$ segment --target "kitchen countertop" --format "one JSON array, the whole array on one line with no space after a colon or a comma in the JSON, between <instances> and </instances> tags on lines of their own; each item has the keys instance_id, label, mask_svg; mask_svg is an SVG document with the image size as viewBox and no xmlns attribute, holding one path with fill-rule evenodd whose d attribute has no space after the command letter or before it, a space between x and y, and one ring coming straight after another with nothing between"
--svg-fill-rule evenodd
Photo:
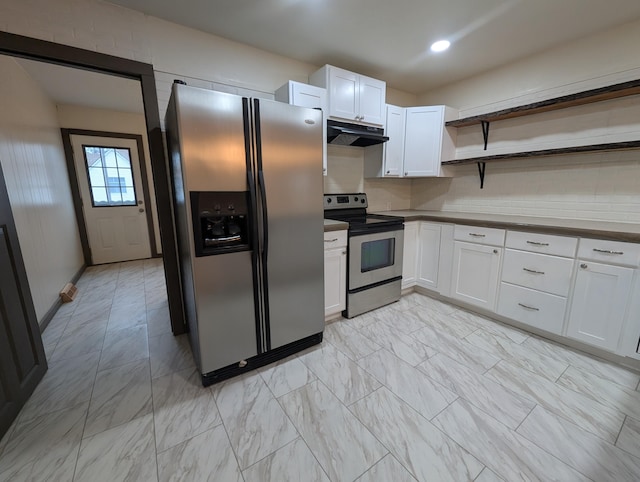
<instances>
[{"instance_id":1,"label":"kitchen countertop","mask_svg":"<svg viewBox=\"0 0 640 482\"><path fill-rule=\"evenodd\" d=\"M609 240L640 243L640 224L628 223L591 221L586 220L507 215L417 210L402 210L400 211L388 211L376 213L404 217L407 222L421 220L499 228L521 231L525 231L559 235L586 237Z\"/></svg>"},{"instance_id":2,"label":"kitchen countertop","mask_svg":"<svg viewBox=\"0 0 640 482\"><path fill-rule=\"evenodd\" d=\"M348 228L348 223L345 222L328 219L324 219L324 232L347 230Z\"/></svg>"}]
</instances>

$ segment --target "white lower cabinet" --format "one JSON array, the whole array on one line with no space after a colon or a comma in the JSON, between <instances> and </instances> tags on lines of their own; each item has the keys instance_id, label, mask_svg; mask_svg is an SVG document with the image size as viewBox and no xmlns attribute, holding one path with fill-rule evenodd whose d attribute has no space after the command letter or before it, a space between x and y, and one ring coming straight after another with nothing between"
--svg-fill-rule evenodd
<instances>
[{"instance_id":1,"label":"white lower cabinet","mask_svg":"<svg viewBox=\"0 0 640 482\"><path fill-rule=\"evenodd\" d=\"M433 290L438 290L438 278L440 259L440 250L442 226L438 224L426 222L421 222L419 227L418 246L417 281L417 285L421 287Z\"/></svg>"},{"instance_id":2,"label":"white lower cabinet","mask_svg":"<svg viewBox=\"0 0 640 482\"><path fill-rule=\"evenodd\" d=\"M453 264L450 296L454 298L491 311L495 309L503 248L483 245L460 241L454 241L454 249Z\"/></svg>"},{"instance_id":3,"label":"white lower cabinet","mask_svg":"<svg viewBox=\"0 0 640 482\"><path fill-rule=\"evenodd\" d=\"M346 308L346 289L347 257L347 238L346 231L340 231L338 232L326 232L324 238L326 247L324 251L324 286L325 308L325 317L331 316L341 312Z\"/></svg>"},{"instance_id":4,"label":"white lower cabinet","mask_svg":"<svg viewBox=\"0 0 640 482\"><path fill-rule=\"evenodd\" d=\"M630 268L603 264L578 259L578 265L566 336L611 351L616 351L618 346L625 319L626 310L630 295L634 270Z\"/></svg>"},{"instance_id":5,"label":"white lower cabinet","mask_svg":"<svg viewBox=\"0 0 640 482\"><path fill-rule=\"evenodd\" d=\"M567 302L567 298L532 289L503 282L501 285L497 313L507 318L556 334L561 334L563 325Z\"/></svg>"},{"instance_id":6,"label":"white lower cabinet","mask_svg":"<svg viewBox=\"0 0 640 482\"><path fill-rule=\"evenodd\" d=\"M419 226L419 221L415 221L413 222L408 222L404 224L403 264L402 275L402 288L405 289L416 285L417 273L418 246Z\"/></svg>"}]
</instances>

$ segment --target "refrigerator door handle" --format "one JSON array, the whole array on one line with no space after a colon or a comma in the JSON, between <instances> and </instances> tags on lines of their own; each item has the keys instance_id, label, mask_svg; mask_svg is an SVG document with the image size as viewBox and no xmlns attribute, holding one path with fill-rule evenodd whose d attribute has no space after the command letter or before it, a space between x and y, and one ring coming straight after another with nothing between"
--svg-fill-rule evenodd
<instances>
[{"instance_id":1,"label":"refrigerator door handle","mask_svg":"<svg viewBox=\"0 0 640 482\"><path fill-rule=\"evenodd\" d=\"M251 235L252 267L253 284L257 287L260 276L259 272L258 251L258 233L257 192L252 159L252 148L250 124L250 108L249 99L243 97L243 123L245 139L245 152L247 179L249 190L250 216L250 222L252 226L252 231ZM264 353L267 342L263 340L264 332L261 320L262 319L261 312L262 300L257 290L254 289L254 309L256 324L256 344L258 353Z\"/></svg>"},{"instance_id":2,"label":"refrigerator door handle","mask_svg":"<svg viewBox=\"0 0 640 482\"><path fill-rule=\"evenodd\" d=\"M260 198L261 216L262 237L261 256L262 280L264 295L264 336L267 351L271 349L270 323L269 294L268 271L267 265L268 263L268 244L269 240L268 233L268 226L266 189L263 171L262 148L262 138L260 118L260 104L258 99L253 99L254 104L253 109L255 132L255 154L257 167L258 189Z\"/></svg>"},{"instance_id":3,"label":"refrigerator door handle","mask_svg":"<svg viewBox=\"0 0 640 482\"><path fill-rule=\"evenodd\" d=\"M264 175L262 169L258 173L258 181L259 189L261 200L262 214L263 220L263 244L262 242L263 250L263 256L265 264L268 251L268 231L267 214L267 210L266 189L264 179Z\"/></svg>"}]
</instances>

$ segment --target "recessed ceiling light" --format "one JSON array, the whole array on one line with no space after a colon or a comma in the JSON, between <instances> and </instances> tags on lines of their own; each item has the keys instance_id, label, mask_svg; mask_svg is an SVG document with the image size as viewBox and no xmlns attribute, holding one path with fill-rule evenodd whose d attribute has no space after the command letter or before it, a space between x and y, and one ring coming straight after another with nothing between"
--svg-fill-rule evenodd
<instances>
[{"instance_id":1,"label":"recessed ceiling light","mask_svg":"<svg viewBox=\"0 0 640 482\"><path fill-rule=\"evenodd\" d=\"M440 52L444 51L448 49L451 43L447 40L439 40L432 44L430 48L432 52Z\"/></svg>"}]
</instances>

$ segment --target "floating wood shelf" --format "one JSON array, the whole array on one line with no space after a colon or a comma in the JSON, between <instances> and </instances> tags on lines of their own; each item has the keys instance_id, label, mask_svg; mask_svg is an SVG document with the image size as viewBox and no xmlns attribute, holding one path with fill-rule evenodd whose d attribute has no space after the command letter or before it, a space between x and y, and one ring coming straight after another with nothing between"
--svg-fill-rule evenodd
<instances>
[{"instance_id":1,"label":"floating wood shelf","mask_svg":"<svg viewBox=\"0 0 640 482\"><path fill-rule=\"evenodd\" d=\"M443 161L441 165L458 165L517 159L541 157L548 156L573 154L604 151L629 150L640 148L640 141L629 141L625 142L589 145L573 147L549 149L541 150L501 154Z\"/></svg>"},{"instance_id":2,"label":"floating wood shelf","mask_svg":"<svg viewBox=\"0 0 640 482\"><path fill-rule=\"evenodd\" d=\"M450 121L446 122L446 126L455 127L464 127L483 123L524 116L603 101L634 95L640 94L640 79L612 85L558 97L537 102L497 111Z\"/></svg>"}]
</instances>

